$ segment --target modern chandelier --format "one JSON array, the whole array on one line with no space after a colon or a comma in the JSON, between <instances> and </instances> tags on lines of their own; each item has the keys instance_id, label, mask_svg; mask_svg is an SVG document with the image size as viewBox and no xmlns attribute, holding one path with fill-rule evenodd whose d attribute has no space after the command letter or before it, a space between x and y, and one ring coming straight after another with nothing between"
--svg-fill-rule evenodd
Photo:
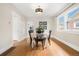
<instances>
[{"instance_id":1,"label":"modern chandelier","mask_svg":"<svg viewBox=\"0 0 79 59\"><path fill-rule=\"evenodd\" d=\"M40 6L37 6L39 7L35 9L35 11L37 14L41 14L43 11L42 7L41 9Z\"/></svg>"}]
</instances>

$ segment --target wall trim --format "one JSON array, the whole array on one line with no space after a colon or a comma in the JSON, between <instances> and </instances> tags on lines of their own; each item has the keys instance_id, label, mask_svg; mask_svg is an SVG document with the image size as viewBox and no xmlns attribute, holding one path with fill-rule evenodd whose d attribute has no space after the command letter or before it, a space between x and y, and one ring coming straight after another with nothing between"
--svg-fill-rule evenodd
<instances>
[{"instance_id":1,"label":"wall trim","mask_svg":"<svg viewBox=\"0 0 79 59\"><path fill-rule=\"evenodd\" d=\"M58 16L67 10L74 5L76 4L74 3L73 3L69 5L61 11L60 9L61 12L56 15L56 18Z\"/></svg>"},{"instance_id":2,"label":"wall trim","mask_svg":"<svg viewBox=\"0 0 79 59\"><path fill-rule=\"evenodd\" d=\"M56 36L51 37L54 38L55 38L61 42L67 45L75 50L79 52L79 46L74 45L63 40L62 40Z\"/></svg>"},{"instance_id":3,"label":"wall trim","mask_svg":"<svg viewBox=\"0 0 79 59\"><path fill-rule=\"evenodd\" d=\"M4 53L6 51L12 47L12 45L9 46L1 49L0 50L0 54Z\"/></svg>"}]
</instances>

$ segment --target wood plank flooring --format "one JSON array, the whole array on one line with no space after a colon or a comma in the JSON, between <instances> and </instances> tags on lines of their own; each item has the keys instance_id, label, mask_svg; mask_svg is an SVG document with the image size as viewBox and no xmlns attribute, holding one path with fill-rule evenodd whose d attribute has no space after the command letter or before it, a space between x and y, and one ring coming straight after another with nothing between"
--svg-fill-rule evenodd
<instances>
[{"instance_id":1,"label":"wood plank flooring","mask_svg":"<svg viewBox=\"0 0 79 59\"><path fill-rule=\"evenodd\" d=\"M61 48L60 44L61 45L64 43L59 44L57 44L61 42L57 41L54 39L51 40L51 44L50 46L46 40L45 49L43 51L41 44L39 42L39 47L37 48L34 46L32 49L29 44L29 39L24 39L23 41L19 42L16 44L15 45L16 48L7 54L7 56L66 56L75 55L79 55L79 53L72 53L74 52L70 53L68 52L71 51L71 50L75 52L75 51L68 47L69 49L66 49L67 47L63 48L64 44Z\"/></svg>"}]
</instances>

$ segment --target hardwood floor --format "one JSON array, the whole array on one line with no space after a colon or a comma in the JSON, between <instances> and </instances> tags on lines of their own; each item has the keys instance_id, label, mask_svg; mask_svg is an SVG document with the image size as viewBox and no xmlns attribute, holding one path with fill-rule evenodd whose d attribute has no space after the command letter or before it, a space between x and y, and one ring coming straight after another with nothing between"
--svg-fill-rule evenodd
<instances>
[{"instance_id":1,"label":"hardwood floor","mask_svg":"<svg viewBox=\"0 0 79 59\"><path fill-rule=\"evenodd\" d=\"M63 48L64 44L62 47L59 45L62 45L64 43L58 45L58 43L61 43L54 40L56 39L51 40L51 44L50 46L46 40L45 49L43 51L41 44L39 42L39 47L37 48L35 47L31 48L29 44L29 39L24 39L23 41L19 42L16 44L15 45L16 48L7 54L7 56L66 56L75 55L79 55L79 53L76 54L75 52L74 54L73 51L76 52L70 48L68 46L69 49L66 49L67 47ZM72 50L72 52L71 54L69 51L70 51Z\"/></svg>"}]
</instances>

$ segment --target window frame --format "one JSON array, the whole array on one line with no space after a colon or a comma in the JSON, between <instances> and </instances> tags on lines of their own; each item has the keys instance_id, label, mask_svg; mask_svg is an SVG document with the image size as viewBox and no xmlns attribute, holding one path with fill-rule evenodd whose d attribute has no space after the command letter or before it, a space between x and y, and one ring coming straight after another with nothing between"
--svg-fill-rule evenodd
<instances>
[{"instance_id":1,"label":"window frame","mask_svg":"<svg viewBox=\"0 0 79 59\"><path fill-rule=\"evenodd\" d=\"M76 6L73 6L63 13L58 16L57 19L57 31L66 31L70 32L75 33L79 32L79 28L78 30L79 26L78 28L75 28L76 23L74 21L74 28L72 29L68 29L68 25L67 22L72 20L72 19L68 17L68 13L73 11L77 8L79 8L79 5L74 5ZM60 16L64 16L65 23L64 21L65 25L65 29L64 30L60 30L59 25L60 27L59 22L59 17L62 17ZM76 12L76 14L77 14L77 13ZM78 17L78 19L79 19L79 18Z\"/></svg>"}]
</instances>

